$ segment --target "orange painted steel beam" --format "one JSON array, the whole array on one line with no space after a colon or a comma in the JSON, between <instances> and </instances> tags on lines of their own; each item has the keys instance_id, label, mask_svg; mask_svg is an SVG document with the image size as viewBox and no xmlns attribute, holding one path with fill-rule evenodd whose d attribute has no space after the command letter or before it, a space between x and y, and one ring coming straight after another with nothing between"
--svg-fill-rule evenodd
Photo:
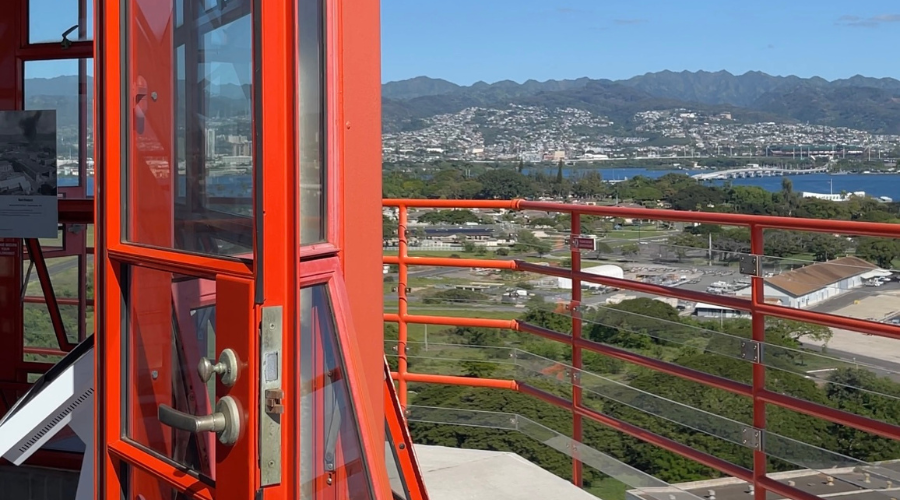
<instances>
[{"instance_id":1,"label":"orange painted steel beam","mask_svg":"<svg viewBox=\"0 0 900 500\"><path fill-rule=\"evenodd\" d=\"M515 320L504 320L480 318L452 317L411 315L401 316L397 314L392 314L388 313L384 315L384 321L398 323L402 322L409 323L451 326L484 328L507 329L516 330L518 322Z\"/></svg>"},{"instance_id":2,"label":"orange painted steel beam","mask_svg":"<svg viewBox=\"0 0 900 500\"><path fill-rule=\"evenodd\" d=\"M516 261L510 260L468 259L443 258L423 257L410 257L408 256L402 259L408 265L443 267L479 268L502 269L516 270L517 266ZM384 256L383 260L384 264L392 264L399 265L401 260L399 256Z\"/></svg>"},{"instance_id":3,"label":"orange painted steel beam","mask_svg":"<svg viewBox=\"0 0 900 500\"><path fill-rule=\"evenodd\" d=\"M59 348L68 351L73 349L74 345L69 342L66 334L64 324L62 320L59 307L46 262L43 255L39 241L36 239L26 239L25 242L29 253L29 257L33 263L45 298L51 321L58 344Z\"/></svg>"},{"instance_id":4,"label":"orange painted steel beam","mask_svg":"<svg viewBox=\"0 0 900 500\"><path fill-rule=\"evenodd\" d=\"M568 213L577 212L582 214L626 218L633 218L726 225L745 226L756 226L767 229L778 229L874 236L900 237L900 226L895 224L823 219L810 219L787 217L716 213L707 212L682 211L667 209L650 209L622 207L577 206L568 204L524 201L518 203L519 209Z\"/></svg>"},{"instance_id":5,"label":"orange painted steel beam","mask_svg":"<svg viewBox=\"0 0 900 500\"><path fill-rule=\"evenodd\" d=\"M421 208L453 208L476 209L497 209L518 210L522 200L447 200L443 199L439 200L413 199L382 199L383 206L394 207Z\"/></svg>"},{"instance_id":6,"label":"orange painted steel beam","mask_svg":"<svg viewBox=\"0 0 900 500\"><path fill-rule=\"evenodd\" d=\"M72 306L79 306L79 299L62 297L58 297L56 300L59 305ZM39 296L27 296L23 298L23 303L46 304L46 298ZM86 299L86 305L90 306L94 305L94 299Z\"/></svg>"},{"instance_id":7,"label":"orange painted steel beam","mask_svg":"<svg viewBox=\"0 0 900 500\"><path fill-rule=\"evenodd\" d=\"M407 422L393 383L393 379L388 362L387 357L384 357L384 407L387 430L393 436L392 443L402 471L404 481L412 499L423 500L428 500L428 495L421 469L416 458L414 444Z\"/></svg>"},{"instance_id":8,"label":"orange painted steel beam","mask_svg":"<svg viewBox=\"0 0 900 500\"><path fill-rule=\"evenodd\" d=\"M94 220L94 199L67 199L63 198L58 200L58 207L59 223L68 224L93 224Z\"/></svg>"},{"instance_id":9,"label":"orange painted steel beam","mask_svg":"<svg viewBox=\"0 0 900 500\"><path fill-rule=\"evenodd\" d=\"M404 377L409 382L428 383L450 385L458 385L474 387L491 388L513 390L518 390L520 384L514 380L494 379L441 375L414 373L407 372ZM396 372L391 372L393 380L398 380L400 375Z\"/></svg>"},{"instance_id":10,"label":"orange painted steel beam","mask_svg":"<svg viewBox=\"0 0 900 500\"><path fill-rule=\"evenodd\" d=\"M582 330L583 326L580 308L582 299L582 283L577 277L581 272L581 251L573 245L570 249L571 268L573 275L571 281L571 300L569 307L571 314L571 326L572 334L571 355L573 368L580 371L583 367L582 352L579 342L582 337ZM581 488L583 482L582 473L582 463L578 460L577 451L573 449L573 483ZM573 411L573 425L572 438L579 443L583 440L582 416ZM573 212L571 216L570 232L572 236L581 234L581 218L579 213ZM582 389L578 384L573 384L572 391L572 401L575 406L581 406L583 398Z\"/></svg>"},{"instance_id":11,"label":"orange painted steel beam","mask_svg":"<svg viewBox=\"0 0 900 500\"><path fill-rule=\"evenodd\" d=\"M24 349L24 353L29 354L41 355L52 356L65 356L67 352L58 349L26 346Z\"/></svg>"},{"instance_id":12,"label":"orange painted steel beam","mask_svg":"<svg viewBox=\"0 0 900 500\"><path fill-rule=\"evenodd\" d=\"M462 208L531 210L613 217L632 218L740 226L748 226L755 225L761 228L793 230L873 236L900 237L900 226L895 224L834 220L736 214L622 207L606 207L520 200L436 200L414 199L384 199L382 205L422 208Z\"/></svg>"},{"instance_id":13,"label":"orange painted steel beam","mask_svg":"<svg viewBox=\"0 0 900 500\"><path fill-rule=\"evenodd\" d=\"M766 403L759 398L759 394L765 390L766 366L761 362L762 350L759 357L752 365L752 425L761 432L765 432L767 407ZM752 453L754 484L758 484L759 479L766 476L767 470L767 453L762 449L754 449ZM751 320L752 340L762 345L766 339L766 317L759 314L753 314ZM764 280L763 276L751 276L751 304L754 311L757 304L765 302ZM764 254L764 233L762 228L753 224L750 228L751 236L751 254L760 255ZM766 488L757 486L754 491L754 500L766 500Z\"/></svg>"}]
</instances>

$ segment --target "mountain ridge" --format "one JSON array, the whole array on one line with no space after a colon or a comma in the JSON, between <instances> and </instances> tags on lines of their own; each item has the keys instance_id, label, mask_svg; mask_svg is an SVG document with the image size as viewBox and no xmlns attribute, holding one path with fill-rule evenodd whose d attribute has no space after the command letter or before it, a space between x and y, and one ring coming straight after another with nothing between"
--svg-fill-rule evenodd
<instances>
[{"instance_id":1,"label":"mountain ridge","mask_svg":"<svg viewBox=\"0 0 900 500\"><path fill-rule=\"evenodd\" d=\"M425 118L440 114L454 113L469 107L501 108L513 104L556 107L563 105L605 114L619 121L627 121L631 112L658 109L662 106L731 112L749 119L766 116L769 121L808 122L817 125L854 128L875 133L900 134L900 80L892 78L873 78L860 75L829 81L821 77L773 76L756 70L735 75L727 71L666 71L642 74L625 80L582 78L571 80L526 81L522 83L505 80L493 83L477 82L469 86L461 86L447 81L424 77L383 84L383 128L388 132L415 130Z\"/></svg>"}]
</instances>

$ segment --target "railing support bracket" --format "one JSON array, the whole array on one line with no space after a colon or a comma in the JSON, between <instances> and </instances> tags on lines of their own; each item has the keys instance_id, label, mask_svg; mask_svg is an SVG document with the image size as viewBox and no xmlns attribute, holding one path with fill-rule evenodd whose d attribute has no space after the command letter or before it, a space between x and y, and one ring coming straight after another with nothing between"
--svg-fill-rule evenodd
<instances>
[{"instance_id":1,"label":"railing support bracket","mask_svg":"<svg viewBox=\"0 0 900 500\"><path fill-rule=\"evenodd\" d=\"M742 444L750 448L758 451L762 451L764 446L764 431L753 427L744 427L742 430Z\"/></svg>"},{"instance_id":2,"label":"railing support bracket","mask_svg":"<svg viewBox=\"0 0 900 500\"><path fill-rule=\"evenodd\" d=\"M758 277L762 277L761 260L760 255L744 254L740 256L739 263L739 272L744 275L748 275Z\"/></svg>"},{"instance_id":3,"label":"railing support bracket","mask_svg":"<svg viewBox=\"0 0 900 500\"><path fill-rule=\"evenodd\" d=\"M741 341L741 350L740 355L742 359L755 363L759 363L762 361L763 351L763 344L757 341L747 339Z\"/></svg>"}]
</instances>

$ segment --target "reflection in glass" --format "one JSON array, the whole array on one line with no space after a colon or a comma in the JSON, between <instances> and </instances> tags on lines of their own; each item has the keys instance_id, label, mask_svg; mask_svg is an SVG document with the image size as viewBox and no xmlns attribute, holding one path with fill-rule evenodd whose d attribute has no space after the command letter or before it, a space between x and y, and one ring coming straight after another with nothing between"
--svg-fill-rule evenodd
<instances>
[{"instance_id":1,"label":"reflection in glass","mask_svg":"<svg viewBox=\"0 0 900 500\"><path fill-rule=\"evenodd\" d=\"M330 298L324 285L301 289L300 305L301 331L301 364L300 452L299 463L302 500L318 498L323 490L333 491L337 497L352 499L372 499L372 493L362 450L360 432L347 381L342 352L337 336Z\"/></svg>"},{"instance_id":2,"label":"reflection in glass","mask_svg":"<svg viewBox=\"0 0 900 500\"><path fill-rule=\"evenodd\" d=\"M73 41L93 39L93 0L28 0L28 37L29 43L44 43L49 42L60 43L63 39L63 33L74 27L78 27L67 35L66 39ZM83 17L79 19L79 10L83 13Z\"/></svg>"},{"instance_id":3,"label":"reflection in glass","mask_svg":"<svg viewBox=\"0 0 900 500\"><path fill-rule=\"evenodd\" d=\"M124 111L129 130L125 230L129 242L210 255L246 257L252 249L253 139L252 105L253 79L251 2L247 0L216 2L207 10L202 3L152 0L130 0L132 16L129 25L129 38L131 42L130 77L135 83L131 102ZM173 17L177 11L183 20L176 28Z\"/></svg>"},{"instance_id":4,"label":"reflection in glass","mask_svg":"<svg viewBox=\"0 0 900 500\"><path fill-rule=\"evenodd\" d=\"M186 277L145 268L129 268L126 299L128 356L125 362L127 437L151 451L214 479L215 447L215 433L194 434L162 425L158 418L158 409L161 404L192 415L212 414L215 400L215 377L205 383L199 378L197 367L201 357L216 359L215 312L215 281Z\"/></svg>"},{"instance_id":5,"label":"reflection in glass","mask_svg":"<svg viewBox=\"0 0 900 500\"><path fill-rule=\"evenodd\" d=\"M94 187L93 136L93 64L91 59L79 60L65 60L29 61L24 62L24 110L55 110L57 126L57 151L58 187L64 189L82 185L80 181L83 173L86 181L85 192L68 192L66 197L92 196Z\"/></svg>"},{"instance_id":6,"label":"reflection in glass","mask_svg":"<svg viewBox=\"0 0 900 500\"><path fill-rule=\"evenodd\" d=\"M323 241L326 237L326 196L325 189L326 179L324 118L325 114L324 71L324 30L322 0L298 0L299 64L298 92L299 98L299 138L301 237L301 246Z\"/></svg>"}]
</instances>

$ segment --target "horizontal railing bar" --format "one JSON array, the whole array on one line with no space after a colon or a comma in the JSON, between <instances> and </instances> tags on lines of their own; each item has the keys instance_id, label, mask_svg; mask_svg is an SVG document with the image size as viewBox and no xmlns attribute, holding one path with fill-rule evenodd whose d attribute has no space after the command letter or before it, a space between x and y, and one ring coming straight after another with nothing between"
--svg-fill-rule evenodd
<instances>
[{"instance_id":1,"label":"horizontal railing bar","mask_svg":"<svg viewBox=\"0 0 900 500\"><path fill-rule=\"evenodd\" d=\"M26 346L23 350L25 354L30 354L52 356L64 356L68 354L67 352L60 350L56 348L50 348L34 347Z\"/></svg>"},{"instance_id":2,"label":"horizontal railing bar","mask_svg":"<svg viewBox=\"0 0 900 500\"><path fill-rule=\"evenodd\" d=\"M900 440L900 426L876 420L870 418L783 394L776 393L765 389L757 393L757 398L767 403L786 409L857 429L866 432L895 440Z\"/></svg>"},{"instance_id":3,"label":"horizontal railing bar","mask_svg":"<svg viewBox=\"0 0 900 500\"><path fill-rule=\"evenodd\" d=\"M415 208L458 208L481 209L500 209L517 210L519 205L522 200L458 200L436 199L382 199L383 206Z\"/></svg>"},{"instance_id":4,"label":"horizontal railing bar","mask_svg":"<svg viewBox=\"0 0 900 500\"><path fill-rule=\"evenodd\" d=\"M481 318L453 317L431 316L407 315L401 318L407 323L453 326L462 326L486 328L507 329L515 330L517 327L517 320L501 320ZM384 316L384 321L399 323L401 319L399 315L387 313Z\"/></svg>"},{"instance_id":5,"label":"horizontal railing bar","mask_svg":"<svg viewBox=\"0 0 900 500\"><path fill-rule=\"evenodd\" d=\"M414 257L404 259L404 264L440 267L475 267L516 270L557 277L568 278L623 289L696 302L701 302L744 311L754 311L763 315L833 327L900 340L900 326L818 312L761 303L753 305L749 299L732 296L719 295L616 278L575 271L567 268L559 268L522 261L508 261L472 260L475 264L467 264L464 259ZM384 264L399 264L399 258L392 256L384 256Z\"/></svg>"},{"instance_id":6,"label":"horizontal railing bar","mask_svg":"<svg viewBox=\"0 0 900 500\"><path fill-rule=\"evenodd\" d=\"M570 213L576 212L587 215L602 215L614 217L659 220L683 222L697 222L710 224L752 226L760 228L794 230L874 236L900 237L900 227L896 224L824 219L812 219L787 217L685 211L666 209L648 209L642 208L586 206L557 203L523 201L517 204L521 210L537 210Z\"/></svg>"},{"instance_id":7,"label":"horizontal railing bar","mask_svg":"<svg viewBox=\"0 0 900 500\"><path fill-rule=\"evenodd\" d=\"M752 386L639 354L626 350L584 339L576 339L561 333L517 320L497 320L478 318L464 318L425 316L407 316L407 323L428 324L440 324L448 326L465 326L506 329L529 333L570 346L574 345L583 349L697 383L749 398L753 397ZM773 405L888 438L900 440L900 426L887 423L863 416L800 399L763 390L757 397ZM385 321L400 322L397 315L385 314Z\"/></svg>"},{"instance_id":8,"label":"horizontal railing bar","mask_svg":"<svg viewBox=\"0 0 900 500\"><path fill-rule=\"evenodd\" d=\"M78 298L58 297L56 300L59 305L74 306L78 306L80 303ZM24 303L41 304L46 304L46 298L42 296L26 296L22 299ZM86 306L94 306L94 299L86 299Z\"/></svg>"},{"instance_id":9,"label":"horizontal railing bar","mask_svg":"<svg viewBox=\"0 0 900 500\"><path fill-rule=\"evenodd\" d=\"M836 327L866 334L871 334L900 341L900 326L819 312L774 305L770 304L755 304L752 309L759 314L821 325L829 327Z\"/></svg>"},{"instance_id":10,"label":"horizontal railing bar","mask_svg":"<svg viewBox=\"0 0 900 500\"><path fill-rule=\"evenodd\" d=\"M873 236L900 237L900 227L896 224L825 219L813 219L785 217L704 212L608 206L579 205L521 200L440 200L418 199L385 199L382 206L413 208L449 208L530 210L616 217L727 225L754 226L761 228L793 230Z\"/></svg>"},{"instance_id":11,"label":"horizontal railing bar","mask_svg":"<svg viewBox=\"0 0 900 500\"><path fill-rule=\"evenodd\" d=\"M521 261L516 261L519 271L529 272L558 277L567 278L623 289L631 290L655 295L671 297L690 301L707 303L735 309L749 311L751 307L750 300L746 299L722 295L717 295L672 287L657 285L624 279L601 276L589 273L573 271L567 268L558 268Z\"/></svg>"},{"instance_id":12,"label":"horizontal railing bar","mask_svg":"<svg viewBox=\"0 0 900 500\"><path fill-rule=\"evenodd\" d=\"M440 267L486 268L495 269L505 269L514 270L518 267L516 261L512 260L467 259L424 257L404 257L403 262L408 265ZM383 256L383 264L399 264L400 260L399 256Z\"/></svg>"},{"instance_id":13,"label":"horizontal railing bar","mask_svg":"<svg viewBox=\"0 0 900 500\"><path fill-rule=\"evenodd\" d=\"M512 390L518 390L518 382L514 380L494 379L466 377L445 375L439 375L416 373L408 373L403 378L408 382L429 383L451 385L464 385L473 387L494 388ZM390 374L394 380L399 380L399 376L395 371Z\"/></svg>"}]
</instances>

